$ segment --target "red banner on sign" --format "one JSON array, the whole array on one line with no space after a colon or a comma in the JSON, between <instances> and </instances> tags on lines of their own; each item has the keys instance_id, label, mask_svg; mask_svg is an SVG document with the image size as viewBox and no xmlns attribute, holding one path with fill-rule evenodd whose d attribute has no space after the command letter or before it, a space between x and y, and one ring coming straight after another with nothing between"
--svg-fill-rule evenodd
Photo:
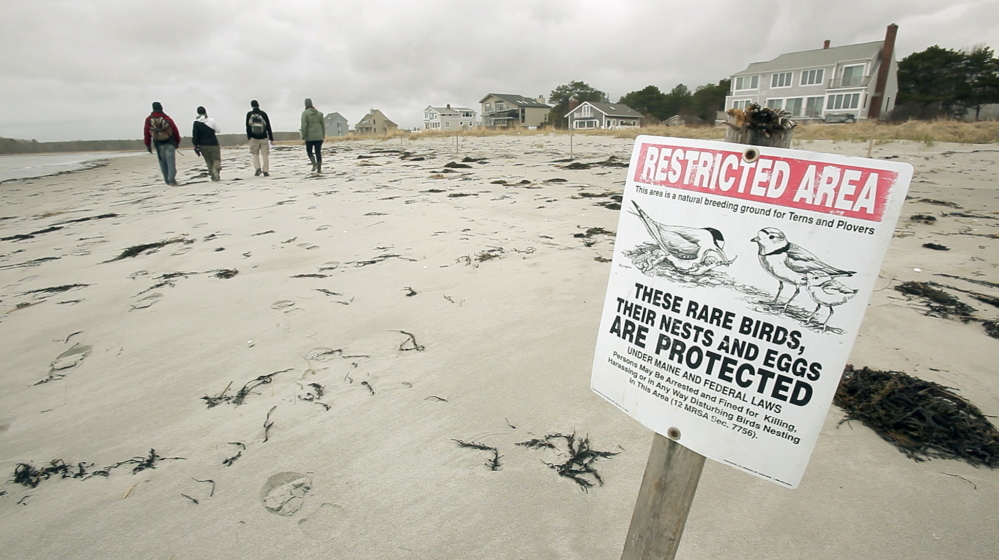
<instances>
[{"instance_id":1,"label":"red banner on sign","mask_svg":"<svg viewBox=\"0 0 999 560\"><path fill-rule=\"evenodd\" d=\"M633 178L636 184L651 187L662 186L840 216L880 222L890 193L898 178L898 172L879 169L770 156L761 156L755 160L745 157L743 151L696 149L684 146L646 143L642 145Z\"/></svg>"}]
</instances>

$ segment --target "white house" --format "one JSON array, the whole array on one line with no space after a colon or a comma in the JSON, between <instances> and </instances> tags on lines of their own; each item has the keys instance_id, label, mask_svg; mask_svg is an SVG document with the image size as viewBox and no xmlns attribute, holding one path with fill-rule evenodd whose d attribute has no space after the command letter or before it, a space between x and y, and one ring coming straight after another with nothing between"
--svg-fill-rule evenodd
<instances>
[{"instance_id":1,"label":"white house","mask_svg":"<svg viewBox=\"0 0 999 560\"><path fill-rule=\"evenodd\" d=\"M349 131L349 127L347 119L337 112L325 114L324 120L326 135L328 137L333 137L346 136Z\"/></svg>"},{"instance_id":2,"label":"white house","mask_svg":"<svg viewBox=\"0 0 999 560\"><path fill-rule=\"evenodd\" d=\"M751 103L757 103L761 106L786 110L797 119L853 120L878 119L887 115L894 107L898 91L897 64L893 56L897 25L888 25L885 40L830 48L830 41L826 41L822 49L783 54L770 61L752 63L744 70L732 75L730 92L725 101L727 108L744 108Z\"/></svg>"},{"instance_id":3,"label":"white house","mask_svg":"<svg viewBox=\"0 0 999 560\"><path fill-rule=\"evenodd\" d=\"M575 129L614 129L640 126L642 115L638 112L623 104L617 104L593 102L586 101L575 107L564 116L569 119L570 126Z\"/></svg>"},{"instance_id":4,"label":"white house","mask_svg":"<svg viewBox=\"0 0 999 560\"><path fill-rule=\"evenodd\" d=\"M470 130L476 126L476 111L469 108L459 107L453 108L448 104L444 107L440 107L428 106L424 111L424 130L433 131L443 131Z\"/></svg>"}]
</instances>

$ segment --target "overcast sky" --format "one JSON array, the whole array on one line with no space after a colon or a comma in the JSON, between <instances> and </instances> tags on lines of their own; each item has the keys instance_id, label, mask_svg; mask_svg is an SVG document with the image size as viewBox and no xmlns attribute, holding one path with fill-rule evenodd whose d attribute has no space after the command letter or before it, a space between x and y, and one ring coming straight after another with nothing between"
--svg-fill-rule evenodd
<instances>
[{"instance_id":1,"label":"overcast sky","mask_svg":"<svg viewBox=\"0 0 999 560\"><path fill-rule=\"evenodd\" d=\"M999 0L530 0L484 1L472 0L169 0L0 0L0 137L47 140L139 138L152 101L160 101L188 137L196 107L203 104L226 132L240 132L250 99L257 99L279 131L297 130L304 97L311 97L319 111L341 113L353 127L371 108L378 108L404 129L422 126L423 109L429 105L467 106L480 111L479 101L489 92L547 97L555 87L578 80L607 93L612 101L652 84L667 92L681 82L690 88L718 81L754 62L769 60L783 53L820 48L826 38L835 46L883 40L887 24L898 23L897 60L935 44L959 50L981 43L999 49Z\"/></svg>"}]
</instances>

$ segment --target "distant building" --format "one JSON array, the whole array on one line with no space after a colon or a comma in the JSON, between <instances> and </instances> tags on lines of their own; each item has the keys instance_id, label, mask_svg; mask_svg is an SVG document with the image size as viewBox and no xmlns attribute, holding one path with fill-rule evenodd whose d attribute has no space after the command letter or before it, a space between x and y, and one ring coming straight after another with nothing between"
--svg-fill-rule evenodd
<instances>
[{"instance_id":1,"label":"distant building","mask_svg":"<svg viewBox=\"0 0 999 560\"><path fill-rule=\"evenodd\" d=\"M357 134L373 134L382 135L386 134L390 131L398 129L398 125L387 118L380 110L372 109L369 113L362 118L354 127Z\"/></svg>"},{"instance_id":2,"label":"distant building","mask_svg":"<svg viewBox=\"0 0 999 560\"><path fill-rule=\"evenodd\" d=\"M480 101L482 112L482 124L488 128L538 127L547 124L551 107L543 102L543 98L535 99L513 94L500 94L490 93Z\"/></svg>"},{"instance_id":3,"label":"distant building","mask_svg":"<svg viewBox=\"0 0 999 560\"><path fill-rule=\"evenodd\" d=\"M751 103L787 111L795 118L846 121L883 118L894 108L898 90L897 73L898 66L893 55L897 25L888 25L885 40L831 48L828 39L822 49L783 54L768 62L756 62L731 77L731 90L725 100L726 108L744 108Z\"/></svg>"},{"instance_id":4,"label":"distant building","mask_svg":"<svg viewBox=\"0 0 999 560\"><path fill-rule=\"evenodd\" d=\"M577 106L565 115L574 129L614 129L640 126L642 115L629 107L620 103L616 104L593 102L586 101Z\"/></svg>"},{"instance_id":5,"label":"distant building","mask_svg":"<svg viewBox=\"0 0 999 560\"><path fill-rule=\"evenodd\" d=\"M326 132L326 136L333 137L346 136L349 131L347 119L337 112L333 112L326 115L324 118Z\"/></svg>"},{"instance_id":6,"label":"distant building","mask_svg":"<svg viewBox=\"0 0 999 560\"><path fill-rule=\"evenodd\" d=\"M438 107L428 106L424 111L424 130L433 131L445 131L468 130L476 126L476 113L473 109L460 107L453 108L448 104L444 107Z\"/></svg>"}]
</instances>

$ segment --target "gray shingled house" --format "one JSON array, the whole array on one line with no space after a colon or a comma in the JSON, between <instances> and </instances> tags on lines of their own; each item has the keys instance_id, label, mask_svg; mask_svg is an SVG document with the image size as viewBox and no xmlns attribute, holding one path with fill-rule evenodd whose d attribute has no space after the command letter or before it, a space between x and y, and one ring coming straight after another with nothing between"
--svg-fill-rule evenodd
<instances>
[{"instance_id":1,"label":"gray shingled house","mask_svg":"<svg viewBox=\"0 0 999 560\"><path fill-rule=\"evenodd\" d=\"M898 92L897 65L894 56L894 47L897 25L888 25L885 40L830 48L830 41L826 41L822 49L783 54L770 61L752 63L744 70L732 75L730 92L725 101L727 108L745 108L749 103L789 111L793 117L804 120L851 121L883 118L893 109Z\"/></svg>"},{"instance_id":2,"label":"gray shingled house","mask_svg":"<svg viewBox=\"0 0 999 560\"><path fill-rule=\"evenodd\" d=\"M570 111L565 116L569 121L573 129L614 129L640 126L642 115L638 112L623 104L616 104L585 101Z\"/></svg>"}]
</instances>

